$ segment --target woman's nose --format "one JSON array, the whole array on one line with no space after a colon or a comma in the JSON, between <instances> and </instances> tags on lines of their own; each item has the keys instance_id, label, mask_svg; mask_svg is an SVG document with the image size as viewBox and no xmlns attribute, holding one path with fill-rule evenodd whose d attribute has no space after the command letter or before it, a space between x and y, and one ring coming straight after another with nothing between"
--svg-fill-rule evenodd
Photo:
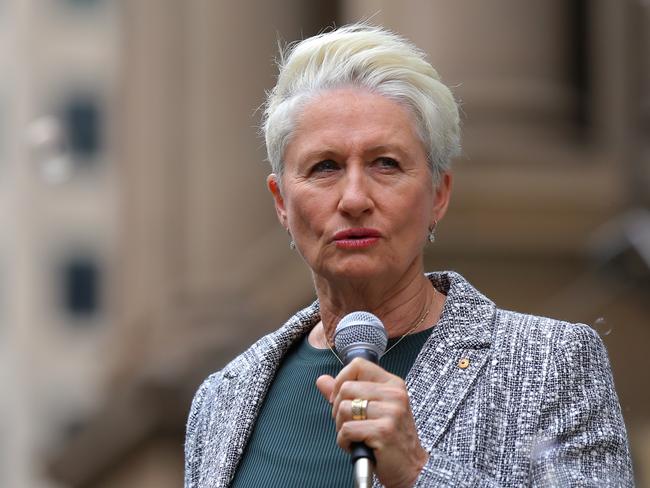
<instances>
[{"instance_id":1,"label":"woman's nose","mask_svg":"<svg viewBox=\"0 0 650 488\"><path fill-rule=\"evenodd\" d=\"M340 198L338 208L341 212L351 217L356 218L362 216L363 214L371 212L374 207L374 203L371 197L370 192L369 183L363 170L353 170L347 172L341 182Z\"/></svg>"}]
</instances>

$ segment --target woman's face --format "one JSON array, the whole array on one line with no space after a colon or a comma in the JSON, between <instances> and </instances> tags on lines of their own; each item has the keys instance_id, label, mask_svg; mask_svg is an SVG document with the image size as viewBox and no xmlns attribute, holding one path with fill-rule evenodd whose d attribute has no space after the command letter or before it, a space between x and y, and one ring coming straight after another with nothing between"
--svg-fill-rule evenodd
<instances>
[{"instance_id":1,"label":"woman's face","mask_svg":"<svg viewBox=\"0 0 650 488\"><path fill-rule=\"evenodd\" d=\"M422 271L422 252L429 227L443 217L449 199L450 175L445 175L437 189L433 185L423 146L416 133L410 112L397 103L382 96L358 89L347 88L328 91L308 103L297 120L294 134L286 148L284 172L280 186L275 175L270 175L268 181L281 223L290 231L300 253L316 275L329 280L348 280L398 277L410 270Z\"/></svg>"}]
</instances>

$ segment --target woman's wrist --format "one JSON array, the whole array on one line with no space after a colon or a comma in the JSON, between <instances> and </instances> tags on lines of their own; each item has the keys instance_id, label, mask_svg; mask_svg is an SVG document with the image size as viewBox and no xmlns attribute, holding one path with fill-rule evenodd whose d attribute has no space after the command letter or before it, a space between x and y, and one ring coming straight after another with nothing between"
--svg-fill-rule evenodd
<instances>
[{"instance_id":1,"label":"woman's wrist","mask_svg":"<svg viewBox=\"0 0 650 488\"><path fill-rule=\"evenodd\" d=\"M412 488L416 483L418 479L429 459L429 454L423 449L421 449L421 454L415 464L415 467L408 478L404 482L397 483L393 486L386 488Z\"/></svg>"}]
</instances>

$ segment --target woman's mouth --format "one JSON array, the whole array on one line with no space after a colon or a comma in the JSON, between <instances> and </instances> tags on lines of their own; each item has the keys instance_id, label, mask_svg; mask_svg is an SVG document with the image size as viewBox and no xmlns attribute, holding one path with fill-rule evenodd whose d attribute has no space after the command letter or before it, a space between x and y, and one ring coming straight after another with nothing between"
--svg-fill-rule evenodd
<instances>
[{"instance_id":1,"label":"woman's mouth","mask_svg":"<svg viewBox=\"0 0 650 488\"><path fill-rule=\"evenodd\" d=\"M377 243L381 237L381 234L378 230L370 228L352 228L337 232L333 237L333 241L337 248L342 249L360 249L367 248Z\"/></svg>"}]
</instances>

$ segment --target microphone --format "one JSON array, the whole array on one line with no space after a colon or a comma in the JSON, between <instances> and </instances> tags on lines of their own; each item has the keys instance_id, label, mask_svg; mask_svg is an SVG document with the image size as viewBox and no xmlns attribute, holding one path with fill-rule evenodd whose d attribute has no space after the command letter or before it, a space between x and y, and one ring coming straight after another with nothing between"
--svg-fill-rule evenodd
<instances>
[{"instance_id":1,"label":"microphone","mask_svg":"<svg viewBox=\"0 0 650 488\"><path fill-rule=\"evenodd\" d=\"M349 364L354 358L360 357L377 364L380 358L385 351L388 339L387 333L379 318L369 312L360 311L349 314L342 318L335 330L334 339L335 347L345 365ZM362 442L357 442L351 444L351 460L354 466L354 488L370 488L372 484L373 467L375 462L374 452Z\"/></svg>"}]
</instances>

